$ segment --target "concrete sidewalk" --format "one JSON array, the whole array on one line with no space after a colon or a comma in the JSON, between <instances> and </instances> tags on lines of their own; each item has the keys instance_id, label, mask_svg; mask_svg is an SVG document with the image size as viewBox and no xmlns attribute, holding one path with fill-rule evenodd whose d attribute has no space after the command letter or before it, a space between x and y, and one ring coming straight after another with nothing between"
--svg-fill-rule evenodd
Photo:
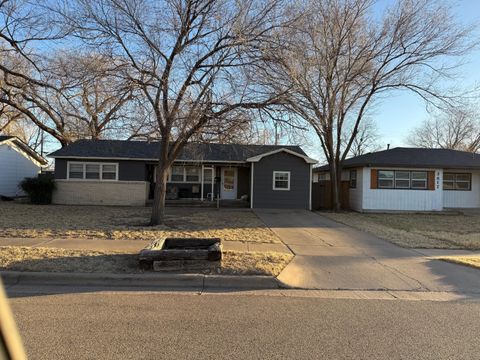
<instances>
[{"instance_id":1,"label":"concrete sidewalk","mask_svg":"<svg viewBox=\"0 0 480 360\"><path fill-rule=\"evenodd\" d=\"M40 247L72 249L85 250L108 251L119 251L133 253L137 253L148 245L151 241L143 240L116 240L94 239L66 239L38 238L34 239L30 238L0 238L0 246L17 246ZM282 243L265 243L253 242L231 241L223 241L223 246L224 250L251 252L279 252L290 253L289 248Z\"/></svg>"},{"instance_id":2,"label":"concrete sidewalk","mask_svg":"<svg viewBox=\"0 0 480 360\"><path fill-rule=\"evenodd\" d=\"M448 254L471 253L466 251L417 250L401 248L367 233L359 231L308 211L256 210L257 214L282 240L297 255L277 278L286 285L296 288L320 289L367 290L426 291L436 291L480 293L480 270L438 260L433 257Z\"/></svg>"}]
</instances>

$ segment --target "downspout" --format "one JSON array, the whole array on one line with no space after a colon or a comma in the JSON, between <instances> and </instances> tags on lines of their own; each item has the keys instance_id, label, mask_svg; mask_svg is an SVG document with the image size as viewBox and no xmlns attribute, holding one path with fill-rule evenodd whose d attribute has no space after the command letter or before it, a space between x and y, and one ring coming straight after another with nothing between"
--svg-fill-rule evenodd
<instances>
[{"instance_id":1,"label":"downspout","mask_svg":"<svg viewBox=\"0 0 480 360\"><path fill-rule=\"evenodd\" d=\"M254 179L254 164L255 163L251 162L251 179L250 200L250 208L253 209L253 199L254 187L253 189L254 183L253 185Z\"/></svg>"},{"instance_id":2,"label":"downspout","mask_svg":"<svg viewBox=\"0 0 480 360\"><path fill-rule=\"evenodd\" d=\"M309 209L311 212L312 208L312 172L313 166L314 165L310 164L310 175L309 192Z\"/></svg>"}]
</instances>

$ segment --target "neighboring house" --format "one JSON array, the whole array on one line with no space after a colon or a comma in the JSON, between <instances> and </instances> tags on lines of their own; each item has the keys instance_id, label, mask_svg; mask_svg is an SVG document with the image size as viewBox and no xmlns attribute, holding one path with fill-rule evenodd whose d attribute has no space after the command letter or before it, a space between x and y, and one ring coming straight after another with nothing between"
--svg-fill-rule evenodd
<instances>
[{"instance_id":1,"label":"neighboring house","mask_svg":"<svg viewBox=\"0 0 480 360\"><path fill-rule=\"evenodd\" d=\"M13 136L0 136L0 196L5 196L12 197L24 195L23 191L19 188L19 184L25 177L34 177L38 175L43 167L47 165L46 160L18 138Z\"/></svg>"},{"instance_id":2,"label":"neighboring house","mask_svg":"<svg viewBox=\"0 0 480 360\"><path fill-rule=\"evenodd\" d=\"M342 180L350 181L349 198L349 205L351 209L358 211L439 211L452 208L480 208L480 154L444 149L403 148L399 147L388 150L373 152L345 160L342 175ZM329 181L328 166L324 166L313 169L315 182Z\"/></svg>"},{"instance_id":3,"label":"neighboring house","mask_svg":"<svg viewBox=\"0 0 480 360\"><path fill-rule=\"evenodd\" d=\"M247 199L251 208L289 208L310 209L311 195L311 176L312 164L317 162L310 158L297 146L285 146L188 143L180 154L172 167L168 177L167 190L167 199L173 200L185 198L203 201L217 199ZM143 205L153 197L158 159L159 144L155 142L106 140L80 140L49 155L55 159L55 176L57 188L53 198L53 203L62 204Z\"/></svg>"}]
</instances>

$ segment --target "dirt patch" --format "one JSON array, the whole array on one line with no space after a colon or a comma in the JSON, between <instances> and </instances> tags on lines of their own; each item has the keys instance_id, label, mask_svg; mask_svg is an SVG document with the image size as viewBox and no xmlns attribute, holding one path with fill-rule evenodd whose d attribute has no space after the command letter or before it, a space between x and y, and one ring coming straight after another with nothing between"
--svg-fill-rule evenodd
<instances>
[{"instance_id":1,"label":"dirt patch","mask_svg":"<svg viewBox=\"0 0 480 360\"><path fill-rule=\"evenodd\" d=\"M135 239L142 240L150 240L165 237L218 237L226 241L232 241L236 240L271 243L281 243L280 239L252 212L247 210L225 209L202 209L168 208L165 225L153 227L147 226L151 210L147 207L124 207L35 205L7 202L0 202L0 237L41 238Z\"/></svg>"},{"instance_id":2,"label":"dirt patch","mask_svg":"<svg viewBox=\"0 0 480 360\"><path fill-rule=\"evenodd\" d=\"M10 246L8 247L0 247L0 270L23 271L58 272L95 273L144 273L138 266L138 255L129 253L96 251L75 250L51 248L35 248ZM220 267L211 270L207 273L238 275L269 275L276 276L292 259L294 255L274 252L263 253L226 251L223 255Z\"/></svg>"},{"instance_id":3,"label":"dirt patch","mask_svg":"<svg viewBox=\"0 0 480 360\"><path fill-rule=\"evenodd\" d=\"M415 248L467 249L480 249L480 215L442 214L365 214L350 212L340 213L322 212L321 214L336 221L373 234L379 237L404 247Z\"/></svg>"}]
</instances>

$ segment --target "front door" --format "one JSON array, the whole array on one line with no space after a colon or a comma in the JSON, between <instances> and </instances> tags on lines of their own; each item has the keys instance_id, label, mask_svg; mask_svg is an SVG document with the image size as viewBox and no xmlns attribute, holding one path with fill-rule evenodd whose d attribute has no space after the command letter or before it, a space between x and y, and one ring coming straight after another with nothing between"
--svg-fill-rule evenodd
<instances>
[{"instance_id":1,"label":"front door","mask_svg":"<svg viewBox=\"0 0 480 360\"><path fill-rule=\"evenodd\" d=\"M222 167L221 176L221 199L237 199L237 169L229 167Z\"/></svg>"}]
</instances>

